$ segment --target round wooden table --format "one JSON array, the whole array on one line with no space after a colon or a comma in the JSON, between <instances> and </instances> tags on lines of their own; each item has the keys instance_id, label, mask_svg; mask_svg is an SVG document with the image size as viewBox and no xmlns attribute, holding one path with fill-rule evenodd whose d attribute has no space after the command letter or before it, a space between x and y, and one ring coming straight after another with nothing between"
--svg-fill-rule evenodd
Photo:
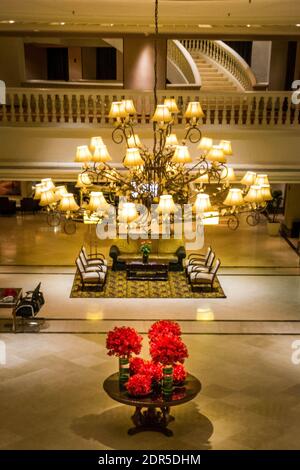
<instances>
[{"instance_id":1,"label":"round wooden table","mask_svg":"<svg viewBox=\"0 0 300 470\"><path fill-rule=\"evenodd\" d=\"M186 403L195 398L201 389L201 383L197 378L190 374L187 375L187 378L183 386L174 387L173 395L168 399L164 397L162 393L156 393L143 397L134 397L129 395L127 391L120 388L119 381L119 373L114 373L104 381L103 386L106 393L114 400L123 404L136 407L132 419L134 426L128 430L128 434L131 435L144 431L156 431L161 432L167 436L172 436L173 432L167 427L169 423L175 419L170 413L171 407Z\"/></svg>"}]
</instances>

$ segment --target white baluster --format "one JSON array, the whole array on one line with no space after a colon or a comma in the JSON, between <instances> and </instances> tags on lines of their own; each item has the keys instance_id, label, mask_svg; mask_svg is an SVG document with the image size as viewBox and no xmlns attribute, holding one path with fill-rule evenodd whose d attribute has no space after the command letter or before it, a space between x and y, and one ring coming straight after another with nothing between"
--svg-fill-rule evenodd
<instances>
[{"instance_id":1,"label":"white baluster","mask_svg":"<svg viewBox=\"0 0 300 470\"><path fill-rule=\"evenodd\" d=\"M23 94L21 93L18 94L19 111L19 122L24 122L23 103Z\"/></svg>"}]
</instances>

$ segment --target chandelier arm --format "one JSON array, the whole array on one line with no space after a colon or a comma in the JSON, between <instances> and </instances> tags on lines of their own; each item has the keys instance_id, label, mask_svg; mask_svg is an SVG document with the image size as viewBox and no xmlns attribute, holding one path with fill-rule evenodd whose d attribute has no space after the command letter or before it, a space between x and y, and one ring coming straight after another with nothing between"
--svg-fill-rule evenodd
<instances>
[{"instance_id":1,"label":"chandelier arm","mask_svg":"<svg viewBox=\"0 0 300 470\"><path fill-rule=\"evenodd\" d=\"M188 140L192 143L197 143L201 140L202 136L202 133L200 129L197 124L192 124L194 125L189 124L189 128L188 126L184 139L184 140ZM193 134L196 134L195 138L194 136L193 138Z\"/></svg>"}]
</instances>

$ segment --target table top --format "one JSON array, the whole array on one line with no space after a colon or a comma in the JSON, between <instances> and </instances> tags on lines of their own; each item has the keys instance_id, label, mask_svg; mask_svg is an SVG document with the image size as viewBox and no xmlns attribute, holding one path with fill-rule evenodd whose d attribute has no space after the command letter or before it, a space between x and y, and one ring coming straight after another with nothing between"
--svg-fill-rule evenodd
<instances>
[{"instance_id":1,"label":"table top","mask_svg":"<svg viewBox=\"0 0 300 470\"><path fill-rule=\"evenodd\" d=\"M114 373L105 380L103 384L103 387L106 393L114 400L124 404L132 406L149 407L154 406L152 407L175 406L185 403L196 397L201 390L201 382L194 376L189 373L183 386L174 387L173 395L169 398L164 397L161 393L157 394L151 393L153 394L143 397L138 397L130 396L126 390L120 390L119 381L119 373Z\"/></svg>"},{"instance_id":2,"label":"table top","mask_svg":"<svg viewBox=\"0 0 300 470\"><path fill-rule=\"evenodd\" d=\"M130 261L126 262L126 267L127 269L142 268L153 268L162 267L167 269L169 266L170 265L166 262L164 262L157 260L150 260L146 263L145 263L141 260L142 261L136 260L132 261Z\"/></svg>"},{"instance_id":3,"label":"table top","mask_svg":"<svg viewBox=\"0 0 300 470\"><path fill-rule=\"evenodd\" d=\"M11 308L15 307L22 293L22 288L0 288L0 308ZM13 295L14 298L13 301L7 302L5 302L2 300L4 296L11 296L9 295Z\"/></svg>"}]
</instances>

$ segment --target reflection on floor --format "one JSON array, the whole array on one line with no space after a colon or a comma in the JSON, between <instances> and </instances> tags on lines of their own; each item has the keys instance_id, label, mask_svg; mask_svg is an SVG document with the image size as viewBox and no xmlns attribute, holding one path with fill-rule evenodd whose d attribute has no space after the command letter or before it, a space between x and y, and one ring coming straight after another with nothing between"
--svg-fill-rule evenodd
<instances>
[{"instance_id":1,"label":"reflection on floor","mask_svg":"<svg viewBox=\"0 0 300 470\"><path fill-rule=\"evenodd\" d=\"M186 364L189 371L201 379L203 390L192 403L174 408L175 422L170 424L175 436L171 438L148 432L129 437L126 430L131 426L130 417L133 409L113 402L102 390L103 379L116 370L116 359L106 356L104 335L53 335L1 335L2 345L6 345L6 365L0 366L0 449L243 449L300 449L300 408L299 403L300 367L293 364L291 359L293 341L298 338L294 336L250 336L246 335L228 336L194 336L186 335L182 338L188 345L190 356Z\"/></svg>"}]
</instances>

